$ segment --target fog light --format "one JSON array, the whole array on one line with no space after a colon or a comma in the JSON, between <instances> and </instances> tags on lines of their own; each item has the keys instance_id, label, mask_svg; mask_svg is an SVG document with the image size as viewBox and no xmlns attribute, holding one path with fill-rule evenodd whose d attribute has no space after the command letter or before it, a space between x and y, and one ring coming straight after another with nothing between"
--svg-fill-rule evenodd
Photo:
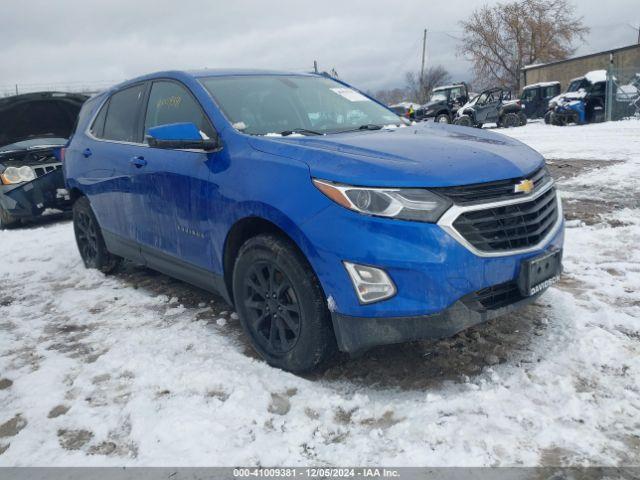
<instances>
[{"instance_id":1,"label":"fog light","mask_svg":"<svg viewBox=\"0 0 640 480\"><path fill-rule=\"evenodd\" d=\"M344 265L354 285L358 297L361 303L371 303L389 298L395 295L396 291L396 287L385 271L381 269L369 266L355 264L345 261Z\"/></svg>"}]
</instances>

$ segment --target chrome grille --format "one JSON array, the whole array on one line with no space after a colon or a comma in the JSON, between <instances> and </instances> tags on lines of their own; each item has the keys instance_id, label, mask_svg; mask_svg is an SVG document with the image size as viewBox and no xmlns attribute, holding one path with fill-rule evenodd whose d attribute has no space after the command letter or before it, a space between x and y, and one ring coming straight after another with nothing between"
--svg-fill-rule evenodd
<instances>
[{"instance_id":1,"label":"chrome grille","mask_svg":"<svg viewBox=\"0 0 640 480\"><path fill-rule=\"evenodd\" d=\"M452 223L452 227L470 244L477 250L490 253L524 249L536 246L553 230L559 220L559 214L555 188L551 186L541 193L530 200L492 206L488 205L486 209L477 209L466 211L462 211Z\"/></svg>"}]
</instances>

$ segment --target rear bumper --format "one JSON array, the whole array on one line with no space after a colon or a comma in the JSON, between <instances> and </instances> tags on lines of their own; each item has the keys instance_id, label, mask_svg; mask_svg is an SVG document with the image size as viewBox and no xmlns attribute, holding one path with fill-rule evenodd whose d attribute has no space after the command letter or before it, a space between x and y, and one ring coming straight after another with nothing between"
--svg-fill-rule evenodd
<instances>
[{"instance_id":1,"label":"rear bumper","mask_svg":"<svg viewBox=\"0 0 640 480\"><path fill-rule=\"evenodd\" d=\"M27 220L41 216L45 212L52 209L56 210L67 211L71 208L71 201L65 189L62 170L58 169L29 182L16 185L4 185L0 187L0 204L13 218Z\"/></svg>"},{"instance_id":2,"label":"rear bumper","mask_svg":"<svg viewBox=\"0 0 640 480\"><path fill-rule=\"evenodd\" d=\"M421 340L435 340L449 337L472 326L477 325L517 310L535 301L543 292L523 298L511 304L495 309L486 309L470 295L458 301L448 308L440 312L428 315L405 317L372 318L347 316L336 312L332 313L332 320L339 349L344 352L355 354L362 352L375 346L402 343Z\"/></svg>"}]
</instances>

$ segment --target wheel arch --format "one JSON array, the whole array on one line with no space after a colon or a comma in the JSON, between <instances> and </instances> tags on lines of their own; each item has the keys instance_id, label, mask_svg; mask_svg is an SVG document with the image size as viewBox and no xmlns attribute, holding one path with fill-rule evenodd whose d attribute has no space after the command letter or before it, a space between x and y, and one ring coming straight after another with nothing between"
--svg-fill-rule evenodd
<instances>
[{"instance_id":1,"label":"wheel arch","mask_svg":"<svg viewBox=\"0 0 640 480\"><path fill-rule=\"evenodd\" d=\"M291 243L302 256L318 279L322 288L322 283L315 270L309 257L315 251L305 235L289 220L285 218L280 221L256 215L249 215L238 220L234 223L228 232L225 239L222 254L222 273L228 299L233 303L233 271L236 259L243 244L253 237L263 234L272 234L283 238Z\"/></svg>"}]
</instances>

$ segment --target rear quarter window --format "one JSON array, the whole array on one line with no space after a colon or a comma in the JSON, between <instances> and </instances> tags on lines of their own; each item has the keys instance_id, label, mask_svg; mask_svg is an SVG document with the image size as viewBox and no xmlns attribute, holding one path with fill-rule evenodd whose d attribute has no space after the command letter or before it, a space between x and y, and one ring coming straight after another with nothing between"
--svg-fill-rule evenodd
<instances>
[{"instance_id":1,"label":"rear quarter window","mask_svg":"<svg viewBox=\"0 0 640 480\"><path fill-rule=\"evenodd\" d=\"M143 101L145 85L141 84L120 91L113 94L94 122L96 129L100 128L99 121L101 116L105 110L104 125L102 135L98 137L110 140L130 142L140 142L140 135L137 127L140 110Z\"/></svg>"}]
</instances>

